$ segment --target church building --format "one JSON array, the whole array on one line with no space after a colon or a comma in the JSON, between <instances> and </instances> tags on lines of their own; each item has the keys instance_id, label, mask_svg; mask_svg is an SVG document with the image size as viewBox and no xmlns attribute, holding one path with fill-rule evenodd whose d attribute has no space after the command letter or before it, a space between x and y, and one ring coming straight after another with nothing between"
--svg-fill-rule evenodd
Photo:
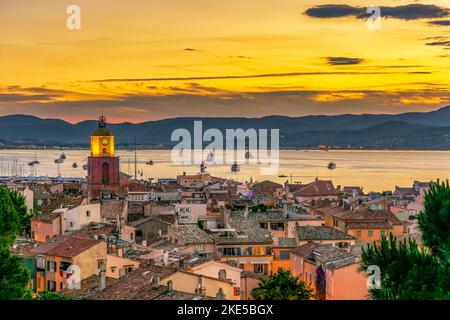
<instances>
[{"instance_id":1,"label":"church building","mask_svg":"<svg viewBox=\"0 0 450 320\"><path fill-rule=\"evenodd\" d=\"M102 115L99 119L98 126L91 137L91 153L88 159L88 190L90 198L109 198L114 197L115 193L120 189L120 161L119 157L115 156L115 151L114 136L111 130L106 126L106 118Z\"/></svg>"}]
</instances>

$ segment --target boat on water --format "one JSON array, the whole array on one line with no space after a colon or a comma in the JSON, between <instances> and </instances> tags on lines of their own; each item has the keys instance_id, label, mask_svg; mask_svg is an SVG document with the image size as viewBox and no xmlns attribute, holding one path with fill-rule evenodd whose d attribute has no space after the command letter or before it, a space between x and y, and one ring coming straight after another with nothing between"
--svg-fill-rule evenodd
<instances>
[{"instance_id":1,"label":"boat on water","mask_svg":"<svg viewBox=\"0 0 450 320\"><path fill-rule=\"evenodd\" d=\"M64 162L64 160L59 158L57 159L55 159L54 162L56 164L60 164Z\"/></svg>"},{"instance_id":2,"label":"boat on water","mask_svg":"<svg viewBox=\"0 0 450 320\"><path fill-rule=\"evenodd\" d=\"M66 159L66 155L64 153L63 151L59 157L59 159L64 160Z\"/></svg>"},{"instance_id":3,"label":"boat on water","mask_svg":"<svg viewBox=\"0 0 450 320\"><path fill-rule=\"evenodd\" d=\"M331 170L336 168L336 163L334 162L330 162L328 165L328 169L330 169Z\"/></svg>"},{"instance_id":4,"label":"boat on water","mask_svg":"<svg viewBox=\"0 0 450 320\"><path fill-rule=\"evenodd\" d=\"M207 157L206 161L208 162L212 162L214 161L215 149L214 147L213 151L210 152Z\"/></svg>"},{"instance_id":5,"label":"boat on water","mask_svg":"<svg viewBox=\"0 0 450 320\"><path fill-rule=\"evenodd\" d=\"M146 165L154 165L154 161L152 160L148 161L147 160Z\"/></svg>"},{"instance_id":6,"label":"boat on water","mask_svg":"<svg viewBox=\"0 0 450 320\"><path fill-rule=\"evenodd\" d=\"M234 172L238 172L240 171L240 167L238 163L237 165L237 162L233 162L235 163L231 166L231 171Z\"/></svg>"},{"instance_id":7,"label":"boat on water","mask_svg":"<svg viewBox=\"0 0 450 320\"><path fill-rule=\"evenodd\" d=\"M75 161L72 165L72 168L77 168L78 166L78 165Z\"/></svg>"},{"instance_id":8,"label":"boat on water","mask_svg":"<svg viewBox=\"0 0 450 320\"><path fill-rule=\"evenodd\" d=\"M88 170L88 166L89 165L85 164L82 166L83 170Z\"/></svg>"},{"instance_id":9,"label":"boat on water","mask_svg":"<svg viewBox=\"0 0 450 320\"><path fill-rule=\"evenodd\" d=\"M36 153L35 154L34 160L28 163L28 166L32 166L40 164L41 163L37 160Z\"/></svg>"},{"instance_id":10,"label":"boat on water","mask_svg":"<svg viewBox=\"0 0 450 320\"><path fill-rule=\"evenodd\" d=\"M280 175L277 177L281 178L285 178L289 176L284 175Z\"/></svg>"}]
</instances>

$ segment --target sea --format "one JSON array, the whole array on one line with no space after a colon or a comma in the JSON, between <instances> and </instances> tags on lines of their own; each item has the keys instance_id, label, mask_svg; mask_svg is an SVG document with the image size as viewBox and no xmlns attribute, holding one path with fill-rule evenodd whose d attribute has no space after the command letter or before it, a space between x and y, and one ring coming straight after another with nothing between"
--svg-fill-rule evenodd
<instances>
[{"instance_id":1,"label":"sea","mask_svg":"<svg viewBox=\"0 0 450 320\"><path fill-rule=\"evenodd\" d=\"M394 190L395 186L411 186L415 180L420 181L444 180L450 178L450 151L431 151L333 150L326 151L312 150L280 150L278 170L268 175L262 172L262 166L268 166L261 163L241 163L239 172L231 172L231 164L222 164L206 163L206 171L212 175L241 182L269 180L281 183L288 181L292 183L307 183L312 181L317 177L324 180L332 180L335 186L361 186L366 192L375 191ZM0 176L18 175L35 177L42 176L73 178L85 177L87 173L83 168L89 154L89 150L0 150ZM179 165L172 160L172 150L131 150L118 150L115 154L121 158L121 171L132 176L136 173L139 179L174 178L181 173L194 174L200 171L199 164L189 164ZM64 153L66 159L60 165L54 162ZM329 162L333 162L337 165L335 169L328 169ZM259 153L250 151L253 159ZM36 165L28 165L35 160L40 162ZM152 160L154 165L145 164Z\"/></svg>"}]
</instances>

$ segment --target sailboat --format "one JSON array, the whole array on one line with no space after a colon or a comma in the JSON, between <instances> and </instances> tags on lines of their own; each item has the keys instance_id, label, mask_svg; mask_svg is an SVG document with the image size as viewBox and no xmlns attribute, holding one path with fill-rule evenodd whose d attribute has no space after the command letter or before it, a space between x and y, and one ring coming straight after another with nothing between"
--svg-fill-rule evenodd
<instances>
[{"instance_id":1,"label":"sailboat","mask_svg":"<svg viewBox=\"0 0 450 320\"><path fill-rule=\"evenodd\" d=\"M29 166L32 166L40 164L41 163L37 160L36 153L35 151L35 155L34 160L28 163Z\"/></svg>"},{"instance_id":2,"label":"sailboat","mask_svg":"<svg viewBox=\"0 0 450 320\"><path fill-rule=\"evenodd\" d=\"M215 147L208 155L206 161L208 162L212 162L214 161Z\"/></svg>"}]
</instances>

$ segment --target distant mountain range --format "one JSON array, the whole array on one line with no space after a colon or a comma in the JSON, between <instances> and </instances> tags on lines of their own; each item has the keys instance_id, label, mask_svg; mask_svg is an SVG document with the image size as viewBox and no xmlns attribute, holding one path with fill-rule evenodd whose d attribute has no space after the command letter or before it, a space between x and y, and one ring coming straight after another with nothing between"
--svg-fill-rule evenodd
<instances>
[{"instance_id":1,"label":"distant mountain range","mask_svg":"<svg viewBox=\"0 0 450 320\"><path fill-rule=\"evenodd\" d=\"M170 147L177 143L169 140L174 129L183 128L193 132L193 120L203 120L203 131L209 128L217 128L223 132L228 128L232 129L241 128L245 130L249 128L262 129L280 129L280 148L315 148L319 145L333 145L343 147L374 149L393 149L450 150L450 105L435 111L419 113L406 113L394 115L381 114L377 115L368 114L360 115L312 116L297 117L275 116L268 116L260 118L245 118L241 117L225 118L176 118L145 122L135 124L129 123L109 124L110 129L114 132L117 144L125 148L133 144L135 136L138 145L148 147ZM72 124L59 119L42 119L37 117L25 115L12 115L0 117L0 142L11 146L35 144L40 145L76 146L83 147L89 145L89 137L97 126L97 121L84 121L76 124Z\"/></svg>"}]
</instances>

